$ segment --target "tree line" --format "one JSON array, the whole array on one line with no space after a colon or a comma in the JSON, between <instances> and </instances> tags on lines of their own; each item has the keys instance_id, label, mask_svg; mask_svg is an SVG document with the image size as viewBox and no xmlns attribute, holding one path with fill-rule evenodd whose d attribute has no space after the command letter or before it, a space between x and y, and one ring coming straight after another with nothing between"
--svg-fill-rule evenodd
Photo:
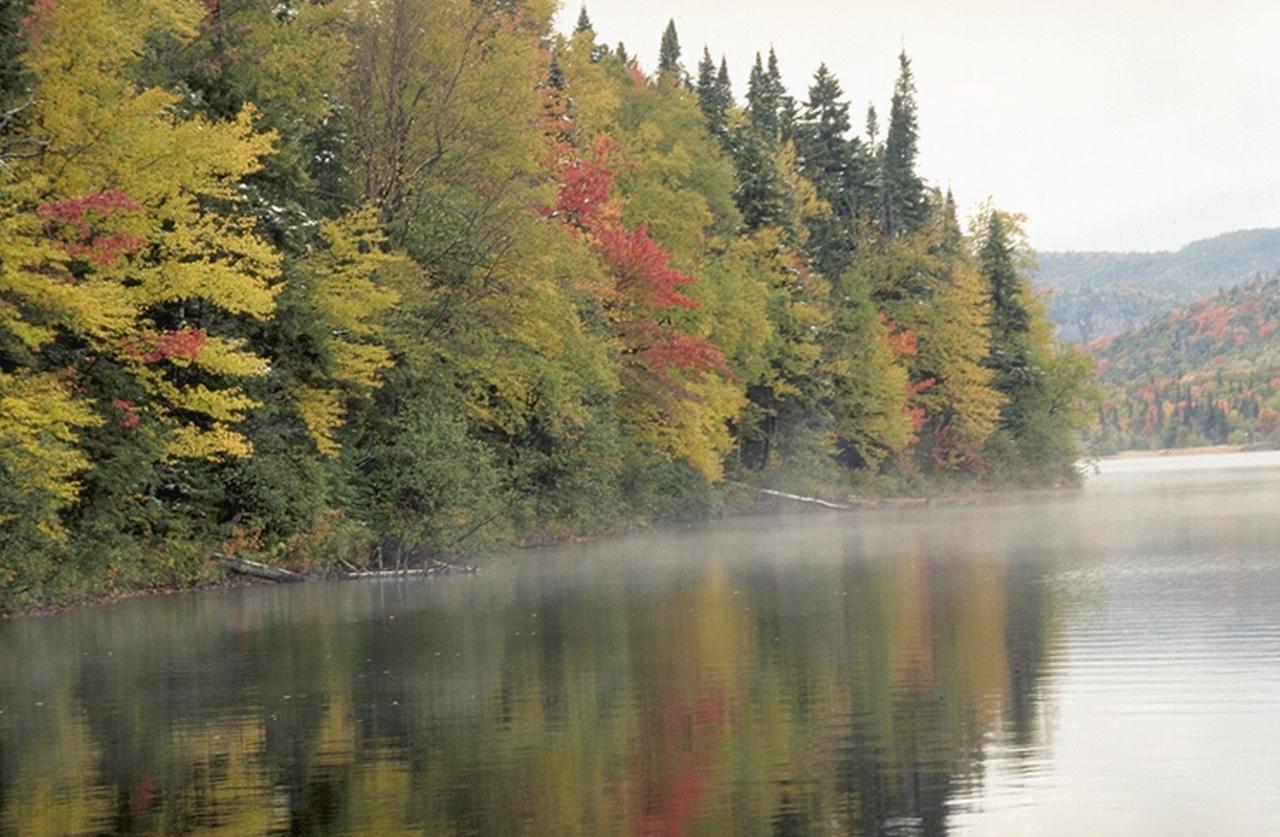
<instances>
[{"instance_id":1,"label":"tree line","mask_svg":"<svg viewBox=\"0 0 1280 837\"><path fill-rule=\"evenodd\" d=\"M1098 453L1129 449L1172 448L1229 444L1263 447L1280 446L1280 276L1272 275L1224 290L1169 313L1143 328L1094 341L1085 347L1095 358L1104 395L1088 443Z\"/></svg>"},{"instance_id":2,"label":"tree line","mask_svg":"<svg viewBox=\"0 0 1280 837\"><path fill-rule=\"evenodd\" d=\"M722 479L832 491L928 478L1055 483L1072 478L1076 433L1091 414L1089 362L1057 342L1024 276L1030 254L1015 215L990 207L962 227L953 198L919 176L916 91L910 60L903 53L883 135L874 109L857 132L840 81L822 64L801 98L785 90L774 52L754 64L744 102L706 50L690 74L673 23L663 33L658 66L649 74L620 45L603 45L584 10L572 35L556 34L547 0L286 0L36 0L0 10L0 582L10 603L201 577L212 549L307 565L384 565L718 511Z\"/></svg>"}]
</instances>

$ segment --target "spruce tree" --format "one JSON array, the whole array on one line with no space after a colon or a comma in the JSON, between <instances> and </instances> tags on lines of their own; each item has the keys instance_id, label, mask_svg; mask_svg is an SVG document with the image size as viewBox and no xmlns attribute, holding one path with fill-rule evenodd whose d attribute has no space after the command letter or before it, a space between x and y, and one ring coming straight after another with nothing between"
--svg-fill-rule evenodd
<instances>
[{"instance_id":1,"label":"spruce tree","mask_svg":"<svg viewBox=\"0 0 1280 837\"><path fill-rule=\"evenodd\" d=\"M753 126L763 135L772 140L778 136L778 114L781 93L780 82L776 77L777 67L776 59L771 49L769 63L770 70L766 70L759 52L749 76L747 98L747 109Z\"/></svg>"},{"instance_id":2,"label":"spruce tree","mask_svg":"<svg viewBox=\"0 0 1280 837\"><path fill-rule=\"evenodd\" d=\"M565 91L567 83L563 69L558 62L557 57L553 54L550 59L545 87L559 91Z\"/></svg>"},{"instance_id":3,"label":"spruce tree","mask_svg":"<svg viewBox=\"0 0 1280 837\"><path fill-rule=\"evenodd\" d=\"M962 239L963 235L959 222L956 202L951 187L947 187L942 206L942 224L950 244L958 245Z\"/></svg>"},{"instance_id":4,"label":"spruce tree","mask_svg":"<svg viewBox=\"0 0 1280 837\"><path fill-rule=\"evenodd\" d=\"M718 122L717 111L716 68L708 49L704 44L703 54L699 62L695 89L698 97L699 106L707 120L709 126L714 134ZM724 115L719 114L719 119Z\"/></svg>"},{"instance_id":5,"label":"spruce tree","mask_svg":"<svg viewBox=\"0 0 1280 837\"><path fill-rule=\"evenodd\" d=\"M794 139L798 117L797 103L794 97L787 95L781 97L778 116L779 137L784 143Z\"/></svg>"},{"instance_id":6,"label":"spruce tree","mask_svg":"<svg viewBox=\"0 0 1280 837\"><path fill-rule=\"evenodd\" d=\"M585 5L581 7L574 32L576 34L590 31L594 31L592 23L588 15Z\"/></svg>"},{"instance_id":7,"label":"spruce tree","mask_svg":"<svg viewBox=\"0 0 1280 837\"><path fill-rule=\"evenodd\" d=\"M25 93L31 83L21 57L26 47L26 31L22 22L27 13L29 4L24 0L11 0L0 6L0 128L4 127L5 112L25 103Z\"/></svg>"},{"instance_id":8,"label":"spruce tree","mask_svg":"<svg viewBox=\"0 0 1280 837\"><path fill-rule=\"evenodd\" d=\"M729 72L727 66L727 60L722 56L716 79L717 93L726 111L734 105Z\"/></svg>"},{"instance_id":9,"label":"spruce tree","mask_svg":"<svg viewBox=\"0 0 1280 837\"><path fill-rule=\"evenodd\" d=\"M839 201L843 181L848 142L845 136L850 127L847 102L842 101L843 91L835 77L823 62L816 71L798 128L798 136L804 171L823 197L829 201Z\"/></svg>"},{"instance_id":10,"label":"spruce tree","mask_svg":"<svg viewBox=\"0 0 1280 837\"><path fill-rule=\"evenodd\" d=\"M734 197L747 228L753 230L768 226L782 226L787 222L785 186L774 157L774 143L749 124L739 124L734 132L732 146L738 184Z\"/></svg>"},{"instance_id":11,"label":"spruce tree","mask_svg":"<svg viewBox=\"0 0 1280 837\"><path fill-rule=\"evenodd\" d=\"M884 189L884 145L879 136L879 121L874 105L869 105L866 117L865 145L870 165L868 187L870 202L878 216L880 212L879 207L883 205Z\"/></svg>"},{"instance_id":12,"label":"spruce tree","mask_svg":"<svg viewBox=\"0 0 1280 837\"><path fill-rule=\"evenodd\" d=\"M850 127L847 102L843 101L843 92L836 78L823 62L816 71L803 112L795 130L801 172L812 182L818 193L831 207L833 215L815 220L810 231L809 250L817 269L829 279L836 279L851 262L854 245L854 221L857 216L857 196L850 192L850 166L858 158L846 135Z\"/></svg>"},{"instance_id":13,"label":"spruce tree","mask_svg":"<svg viewBox=\"0 0 1280 837\"><path fill-rule=\"evenodd\" d=\"M760 129L761 125L768 118L764 112L765 102L764 104L766 86L762 55L757 51L754 63L749 74L746 96L746 109L753 125Z\"/></svg>"},{"instance_id":14,"label":"spruce tree","mask_svg":"<svg viewBox=\"0 0 1280 837\"><path fill-rule=\"evenodd\" d=\"M1018 271L1013 240L1013 232L1005 215L997 210L992 210L987 218L978 255L979 266L986 283L991 302L990 320L991 344L986 365L995 372L995 388L1008 399L1001 413L1000 427L1018 436L1022 432L1027 398L1037 380L1031 357L1031 314L1027 307L1025 283Z\"/></svg>"},{"instance_id":15,"label":"spruce tree","mask_svg":"<svg viewBox=\"0 0 1280 837\"><path fill-rule=\"evenodd\" d=\"M919 229L928 216L928 202L924 183L915 171L918 141L917 107L915 99L916 91L909 59L904 51L899 54L900 72L895 85L883 156L881 217L883 231L890 237Z\"/></svg>"},{"instance_id":16,"label":"spruce tree","mask_svg":"<svg viewBox=\"0 0 1280 837\"><path fill-rule=\"evenodd\" d=\"M771 109L775 114L780 110L783 98L787 95L782 81L775 51L771 45L769 52L767 67L766 78L768 88L769 102ZM776 136L778 124L776 116L773 125Z\"/></svg>"},{"instance_id":17,"label":"spruce tree","mask_svg":"<svg viewBox=\"0 0 1280 837\"><path fill-rule=\"evenodd\" d=\"M658 64L658 73L659 79L672 84L679 85L683 83L685 74L680 62L681 51L674 20L670 19L664 32L660 44Z\"/></svg>"},{"instance_id":18,"label":"spruce tree","mask_svg":"<svg viewBox=\"0 0 1280 837\"><path fill-rule=\"evenodd\" d=\"M722 57L718 72L708 50L704 45L703 57L699 63L696 90L700 107L707 121L709 131L726 145L728 141L728 133L726 127L727 112L733 104L726 60Z\"/></svg>"}]
</instances>

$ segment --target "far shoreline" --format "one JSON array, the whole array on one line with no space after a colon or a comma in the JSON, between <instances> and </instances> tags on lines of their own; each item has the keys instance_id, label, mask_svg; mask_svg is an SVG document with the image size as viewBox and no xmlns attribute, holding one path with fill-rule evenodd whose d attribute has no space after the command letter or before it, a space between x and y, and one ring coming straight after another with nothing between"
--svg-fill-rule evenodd
<instances>
[{"instance_id":1,"label":"far shoreline","mask_svg":"<svg viewBox=\"0 0 1280 837\"><path fill-rule=\"evenodd\" d=\"M1212 445L1180 448L1140 449L1132 449L1095 457L1099 460L1117 460L1164 457L1194 456L1248 452L1250 448L1244 445Z\"/></svg>"}]
</instances>

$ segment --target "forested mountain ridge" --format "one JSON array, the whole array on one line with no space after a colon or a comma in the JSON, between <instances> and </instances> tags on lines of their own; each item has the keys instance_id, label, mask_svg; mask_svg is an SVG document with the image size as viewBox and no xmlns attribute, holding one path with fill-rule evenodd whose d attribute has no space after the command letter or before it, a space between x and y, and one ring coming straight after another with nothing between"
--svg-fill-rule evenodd
<instances>
[{"instance_id":1,"label":"forested mountain ridge","mask_svg":"<svg viewBox=\"0 0 1280 837\"><path fill-rule=\"evenodd\" d=\"M1051 290L1048 307L1050 319L1058 325L1060 338L1078 344L1137 328L1180 306L1217 291L1280 269L1280 229L1254 229L1235 231L1190 243L1177 251L1145 252L1106 252L1044 251L1037 254L1038 268L1031 279L1038 290Z\"/></svg>"},{"instance_id":2,"label":"forested mountain ridge","mask_svg":"<svg viewBox=\"0 0 1280 837\"><path fill-rule=\"evenodd\" d=\"M1100 409L1096 440L1101 450L1178 447L1211 444L1280 444L1280 273L1268 278L1233 287L1179 309L1138 330L1096 341L1086 347L1097 359L1097 369L1107 394Z\"/></svg>"},{"instance_id":3,"label":"forested mountain ridge","mask_svg":"<svg viewBox=\"0 0 1280 837\"><path fill-rule=\"evenodd\" d=\"M801 96L783 88L777 55L757 56L743 102L707 50L689 73L673 23L667 26L654 72L597 38L585 9L572 35L554 33L547 0L336 0L328 2L237 0L36 0L0 10L0 606L206 577L212 551L319 571L337 564L386 567L657 520L706 516L723 508L722 479L839 494L879 481L954 480L1056 484L1075 478L1076 433L1092 413L1089 360L1055 340L1023 272L1029 257L1018 216L988 206L964 229L951 198L918 176L915 74L903 52L883 127L874 109L856 130L841 82L822 64Z\"/></svg>"}]
</instances>

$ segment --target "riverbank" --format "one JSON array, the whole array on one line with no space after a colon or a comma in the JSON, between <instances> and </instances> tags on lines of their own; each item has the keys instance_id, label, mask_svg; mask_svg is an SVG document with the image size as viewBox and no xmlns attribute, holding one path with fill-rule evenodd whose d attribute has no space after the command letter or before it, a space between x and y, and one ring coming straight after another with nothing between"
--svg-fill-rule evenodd
<instances>
[{"instance_id":1,"label":"riverbank","mask_svg":"<svg viewBox=\"0 0 1280 837\"><path fill-rule=\"evenodd\" d=\"M900 482L862 485L853 491L826 491L817 496L730 481L722 482L718 488L720 502L715 512L704 517L654 519L638 523L634 522L601 531L522 540L509 544L512 551L533 551L553 548L569 543L593 543L625 538L649 531L696 527L716 520L773 516L808 511L816 513L847 512L977 504L1014 496L1031 498L1056 494L1079 486L1059 485L1044 488L994 486L969 479L956 481L937 479L905 484ZM63 601L0 609L0 621L17 618L53 615L73 609L113 604L136 598L284 583L288 581L347 581L378 580L379 573L324 572L298 573L281 566L280 571L293 577L288 580L238 572L211 556L207 575L187 582L122 588L76 596ZM399 577L429 577L451 573L438 560L431 574L403 574ZM454 565L458 573L474 573L479 569L472 558L467 564L460 561ZM499 550L488 557L493 558L505 554Z\"/></svg>"},{"instance_id":2,"label":"riverbank","mask_svg":"<svg viewBox=\"0 0 1280 837\"><path fill-rule=\"evenodd\" d=\"M1179 448L1147 449L1132 449L1097 457L1101 460L1113 460L1146 458L1158 456L1190 456L1224 454L1245 452L1251 449L1243 445L1213 445Z\"/></svg>"}]
</instances>

